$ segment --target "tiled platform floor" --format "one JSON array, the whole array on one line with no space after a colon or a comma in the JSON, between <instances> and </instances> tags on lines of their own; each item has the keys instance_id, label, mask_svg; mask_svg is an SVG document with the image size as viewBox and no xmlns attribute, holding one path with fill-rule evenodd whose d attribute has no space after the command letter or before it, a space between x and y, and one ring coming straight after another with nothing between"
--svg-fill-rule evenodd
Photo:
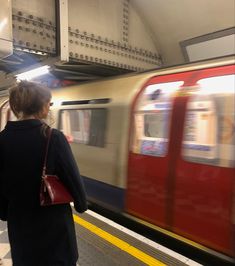
<instances>
[{"instance_id":1,"label":"tiled platform floor","mask_svg":"<svg viewBox=\"0 0 235 266\"><path fill-rule=\"evenodd\" d=\"M75 220L76 221L75 225L79 256L79 266L142 266L149 265L149 259L151 259L151 265L159 265L159 262L163 262L164 265L177 266L182 266L186 265L195 266L199 266L199 264L189 259L171 251L171 252L165 250L167 249L156 243L149 243L154 241L146 239L142 236L140 238L126 232L125 228L116 224L111 221L104 221L89 211L83 214L79 214ZM0 266L12 266L11 256L7 230L7 223L0 221L0 259L1 257ZM119 245L118 245L111 241L107 241L114 237ZM130 250L135 250L135 253L128 251ZM97 232L102 232L102 234L97 234ZM110 237L104 238L105 235ZM137 253L142 255L136 256Z\"/></svg>"},{"instance_id":2,"label":"tiled platform floor","mask_svg":"<svg viewBox=\"0 0 235 266\"><path fill-rule=\"evenodd\" d=\"M6 266L10 266L12 265L10 251L10 247L7 234L7 226L5 222L0 222L0 259L0 265L2 266L2 265Z\"/></svg>"}]
</instances>

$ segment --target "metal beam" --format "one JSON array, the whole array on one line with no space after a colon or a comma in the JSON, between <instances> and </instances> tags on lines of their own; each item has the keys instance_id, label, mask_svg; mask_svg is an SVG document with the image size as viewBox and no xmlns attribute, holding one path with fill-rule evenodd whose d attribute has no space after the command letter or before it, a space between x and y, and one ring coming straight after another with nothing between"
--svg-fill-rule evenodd
<instances>
[{"instance_id":1,"label":"metal beam","mask_svg":"<svg viewBox=\"0 0 235 266\"><path fill-rule=\"evenodd\" d=\"M59 16L60 34L60 57L61 61L69 61L69 55L68 36L68 0L56 0L59 1ZM57 25L58 27L58 22Z\"/></svg>"}]
</instances>

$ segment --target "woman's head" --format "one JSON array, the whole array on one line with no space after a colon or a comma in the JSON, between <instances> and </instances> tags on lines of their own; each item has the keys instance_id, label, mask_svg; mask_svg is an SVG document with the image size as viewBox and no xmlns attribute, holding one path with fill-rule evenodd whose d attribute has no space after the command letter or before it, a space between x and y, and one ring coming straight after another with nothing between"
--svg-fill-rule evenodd
<instances>
[{"instance_id":1,"label":"woman's head","mask_svg":"<svg viewBox=\"0 0 235 266\"><path fill-rule=\"evenodd\" d=\"M35 118L42 119L46 118L49 111L51 97L51 93L49 89L40 84L32 82L26 81L21 81L10 89L9 101L11 109L17 118L21 118L25 117L34 116Z\"/></svg>"}]
</instances>

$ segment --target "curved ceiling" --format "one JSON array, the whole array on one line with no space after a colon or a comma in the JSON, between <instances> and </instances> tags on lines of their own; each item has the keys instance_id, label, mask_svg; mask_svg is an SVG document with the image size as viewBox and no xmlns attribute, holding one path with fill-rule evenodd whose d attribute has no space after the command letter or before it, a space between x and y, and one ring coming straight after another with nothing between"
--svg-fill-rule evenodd
<instances>
[{"instance_id":1,"label":"curved ceiling","mask_svg":"<svg viewBox=\"0 0 235 266\"><path fill-rule=\"evenodd\" d=\"M180 42L193 38L207 34L227 29L235 26L235 0L152 0L131 0L130 2L138 11L145 23L148 26L151 33L165 64L170 65L182 63L185 61L184 60L180 45Z\"/></svg>"}]
</instances>

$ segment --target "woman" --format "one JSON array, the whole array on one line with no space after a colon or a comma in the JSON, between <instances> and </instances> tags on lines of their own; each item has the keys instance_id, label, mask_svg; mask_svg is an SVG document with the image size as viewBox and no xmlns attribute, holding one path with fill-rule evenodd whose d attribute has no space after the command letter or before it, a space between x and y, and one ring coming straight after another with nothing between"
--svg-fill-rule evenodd
<instances>
[{"instance_id":1,"label":"woman","mask_svg":"<svg viewBox=\"0 0 235 266\"><path fill-rule=\"evenodd\" d=\"M46 135L48 126L41 121L47 117L49 111L51 96L50 91L41 85L31 82L23 81L10 89L9 104L18 121L9 121L4 129L0 134L0 219L7 220L9 240L12 254L13 266L75 266L78 258L78 254L74 224L70 204L62 204L47 206L40 206L39 198L43 161L45 154L47 137ZM86 196L83 183L69 145L64 135L59 131L53 128L49 146L47 164L48 173L58 175L61 180L70 192L74 199L74 207L77 212L83 212L87 210Z\"/></svg>"}]
</instances>

